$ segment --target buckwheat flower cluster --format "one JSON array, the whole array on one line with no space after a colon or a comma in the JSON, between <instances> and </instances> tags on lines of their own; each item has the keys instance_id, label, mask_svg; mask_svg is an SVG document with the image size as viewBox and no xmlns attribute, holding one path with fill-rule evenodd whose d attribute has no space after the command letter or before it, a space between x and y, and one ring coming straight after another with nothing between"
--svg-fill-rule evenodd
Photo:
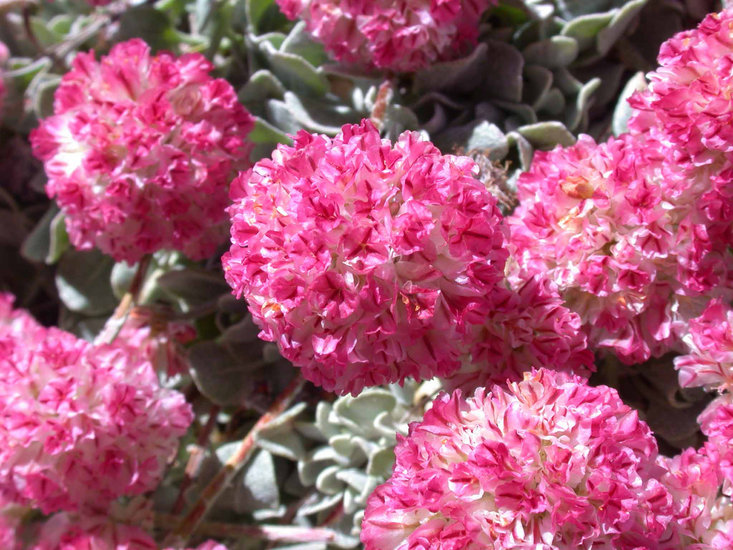
<instances>
[{"instance_id":1,"label":"buckwheat flower cluster","mask_svg":"<svg viewBox=\"0 0 733 550\"><path fill-rule=\"evenodd\" d=\"M678 548L671 494L658 480L665 470L658 462L657 446L650 430L610 387L589 387L581 378L542 369L528 373L523 381L489 390L480 387L472 397L465 398L460 391L439 395L421 423L412 423L407 438L398 436L393 476L372 493L367 506L361 534L366 550L434 548L474 550L524 548L554 550L644 548Z\"/></svg>"},{"instance_id":2,"label":"buckwheat flower cluster","mask_svg":"<svg viewBox=\"0 0 733 550\"><path fill-rule=\"evenodd\" d=\"M708 305L702 315L689 321L688 332L683 338L689 349L689 353L675 358L675 366L679 370L680 384L684 387L702 386L711 390L729 390L733 388L733 311L718 299L714 299Z\"/></svg>"},{"instance_id":3,"label":"buckwheat flower cluster","mask_svg":"<svg viewBox=\"0 0 733 550\"><path fill-rule=\"evenodd\" d=\"M36 508L47 514L59 510L103 510L118 497L143 493L156 488L167 461L176 450L179 437L183 435L192 420L191 410L181 393L161 388L151 364L133 349L123 345L92 345L58 329L39 329L31 339L8 323L1 322L12 330L0 329L0 498L16 504Z\"/></svg>"},{"instance_id":4,"label":"buckwheat flower cluster","mask_svg":"<svg viewBox=\"0 0 733 550\"><path fill-rule=\"evenodd\" d=\"M253 126L253 118L238 102L232 86L224 80L211 78L212 65L201 54L187 54L177 58L167 52L153 56L143 40L134 39L114 46L109 55L96 62L94 52L78 54L55 94L54 115L45 119L30 136L35 155L43 161L48 178L47 193L56 199L64 214L72 244L83 249L97 247L117 259L133 263L144 255L165 248L179 249L195 260L211 255L225 238L228 183L237 170L247 167L251 146L245 138Z\"/></svg>"},{"instance_id":5,"label":"buckwheat flower cluster","mask_svg":"<svg viewBox=\"0 0 733 550\"><path fill-rule=\"evenodd\" d=\"M673 349L681 350L679 337L687 320L700 314L711 295L729 296L733 288L730 275L733 261L725 243L709 234L708 217L698 201L710 184L688 176L685 168L666 162L667 148L653 137L626 135L598 144L585 135L573 146L537 154L530 171L521 175L518 184L519 207L508 220L517 272L533 275L546 275L558 289L568 307L579 314L588 333L591 346L613 349L625 362L640 362Z\"/></svg>"},{"instance_id":6,"label":"buckwheat flower cluster","mask_svg":"<svg viewBox=\"0 0 733 550\"><path fill-rule=\"evenodd\" d=\"M416 71L437 61L454 58L476 43L481 15L491 5L496 4L493 0L278 0L278 4L289 19L301 18L305 21L307 30L339 61L402 72Z\"/></svg>"},{"instance_id":7,"label":"buckwheat flower cluster","mask_svg":"<svg viewBox=\"0 0 733 550\"><path fill-rule=\"evenodd\" d=\"M524 372L541 367L588 376L593 369L594 354L587 348L587 339L579 316L565 307L562 299L545 278L532 277L521 285L516 291L506 291L503 300L496 299L491 311L484 323L473 328L471 360L464 362L460 369L443 380L443 387L447 392L459 388L467 395L477 388L521 380Z\"/></svg>"},{"instance_id":8,"label":"buckwheat flower cluster","mask_svg":"<svg viewBox=\"0 0 733 550\"><path fill-rule=\"evenodd\" d=\"M484 319L501 281L507 255L496 202L483 185L473 177L475 165L469 158L442 155L437 148L414 133L404 132L394 145L383 139L369 121L345 126L336 138L299 132L292 147L281 144L270 159L262 160L232 183L232 248L223 258L225 276L237 296L244 296L265 340L276 342L284 356L303 369L304 377L332 392L357 394L363 387L400 381L407 377L426 378L455 372L471 341L470 327Z\"/></svg>"},{"instance_id":9,"label":"buckwheat flower cluster","mask_svg":"<svg viewBox=\"0 0 733 550\"><path fill-rule=\"evenodd\" d=\"M639 133L653 133L673 145L669 157L673 163L690 165L688 177L706 181L706 190L698 199L699 207L706 217L707 230L711 237L733 245L733 122L733 107L729 98L733 92L733 8L708 15L697 28L679 33L662 45L658 59L660 67L648 75L650 81L647 89L632 96L630 103L637 111L629 122L630 130Z\"/></svg>"},{"instance_id":10,"label":"buckwheat flower cluster","mask_svg":"<svg viewBox=\"0 0 733 550\"><path fill-rule=\"evenodd\" d=\"M688 448L675 457L669 458L660 456L659 461L666 471L661 481L670 491L674 500L678 539L678 548L683 549L706 550L728 550L733 544L733 513L729 498L721 493L722 472L719 467L719 454L713 445L707 444L699 449Z\"/></svg>"}]
</instances>

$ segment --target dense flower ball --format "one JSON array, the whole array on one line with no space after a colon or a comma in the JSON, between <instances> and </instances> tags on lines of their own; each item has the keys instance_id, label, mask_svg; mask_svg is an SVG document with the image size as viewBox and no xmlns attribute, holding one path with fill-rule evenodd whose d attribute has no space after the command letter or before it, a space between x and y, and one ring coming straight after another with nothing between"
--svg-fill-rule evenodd
<instances>
[{"instance_id":1,"label":"dense flower ball","mask_svg":"<svg viewBox=\"0 0 733 550\"><path fill-rule=\"evenodd\" d=\"M581 327L582 323L578 314L570 311L563 305L563 301L545 278L533 277L521 285L516 291L506 291L504 300L496 300L484 323L473 328L473 344L471 350L471 360L464 363L459 370L443 380L443 386L448 392L459 388L467 395L477 388L521 380L524 372L541 367L577 374L588 375L593 369L594 354L587 348L587 338Z\"/></svg>"},{"instance_id":2,"label":"dense flower ball","mask_svg":"<svg viewBox=\"0 0 733 550\"><path fill-rule=\"evenodd\" d=\"M705 191L699 198L699 207L707 218L708 231L712 237L733 246L733 105L730 100L733 88L733 8L720 13L708 15L697 28L679 33L662 45L658 60L661 66L649 75L650 83L647 89L634 95L630 101L637 111L628 123L631 130L638 133L652 133L675 146L669 152L669 160L677 164L689 164L691 169L688 177L707 182Z\"/></svg>"},{"instance_id":3,"label":"dense flower ball","mask_svg":"<svg viewBox=\"0 0 733 550\"><path fill-rule=\"evenodd\" d=\"M113 46L109 55L96 62L93 52L77 54L69 73L64 76L55 96L54 115L44 120L31 136L34 153L43 161L49 179L46 190L58 203L65 215L71 241L75 246L85 249L96 247L118 259L133 262L162 248L177 248L195 260L210 255L225 238L228 183L237 170L246 167L251 146L245 138L253 126L253 118L238 102L233 87L223 79L213 79L209 74L213 67L201 54L187 54L177 58L166 52L152 57L149 47L138 38Z\"/></svg>"},{"instance_id":4,"label":"dense flower ball","mask_svg":"<svg viewBox=\"0 0 733 550\"><path fill-rule=\"evenodd\" d=\"M393 477L373 492L367 506L361 537L367 550L386 549L501 550L518 548L550 550L660 548L678 549L672 517L675 511L670 493L659 481L665 470L658 462L657 446L650 430L610 387L590 387L579 378L543 369L526 374L524 381L510 384L507 391L496 385L491 391L480 388L471 398L464 398L460 391L438 396L422 422L411 424L408 437L399 437Z\"/></svg>"},{"instance_id":5,"label":"dense flower ball","mask_svg":"<svg viewBox=\"0 0 733 550\"><path fill-rule=\"evenodd\" d=\"M716 238L700 198L709 187L709 181L689 177L685 167L665 162L668 149L656 139L639 136L624 135L598 145L589 136L582 136L574 146L537 154L530 171L521 175L518 182L519 207L508 220L517 272L548 277L557 287L569 308L580 315L588 333L591 345L613 349L626 362L640 362L673 349L682 350L679 339L687 320L700 314L711 295L731 296L733 259L725 241Z\"/></svg>"},{"instance_id":6,"label":"dense flower ball","mask_svg":"<svg viewBox=\"0 0 733 550\"><path fill-rule=\"evenodd\" d=\"M309 32L325 45L326 49L339 61L402 72L415 71L437 61L454 58L476 42L481 14L496 1L489 0L276 0L284 13L291 19L299 17L303 19Z\"/></svg>"},{"instance_id":7,"label":"dense flower ball","mask_svg":"<svg viewBox=\"0 0 733 550\"><path fill-rule=\"evenodd\" d=\"M658 57L659 68L648 75L650 81L647 89L634 95L630 103L638 110L630 121L631 128L638 131L644 131L651 127L659 127L672 142L684 149L696 163L707 164L733 154L733 108L729 97L733 89L733 37L730 32L733 21L733 9L708 15L697 28L678 33L663 44Z\"/></svg>"},{"instance_id":8,"label":"dense flower ball","mask_svg":"<svg viewBox=\"0 0 733 550\"><path fill-rule=\"evenodd\" d=\"M191 409L181 394L161 387L150 363L133 349L122 345L92 345L58 329L40 329L32 339L12 328L12 324L0 322L12 330L0 328L0 497L10 502L40 509L45 513L62 510L102 509L119 496L139 494L156 488L166 464L192 419Z\"/></svg>"},{"instance_id":9,"label":"dense flower ball","mask_svg":"<svg viewBox=\"0 0 733 550\"><path fill-rule=\"evenodd\" d=\"M426 378L455 372L470 341L470 327L484 319L502 276L507 255L496 202L481 183L472 177L476 165L469 158L442 155L437 148L410 131L402 134L394 145L381 138L372 124L365 120L361 125L346 125L335 139L300 131L292 147L283 146L232 183L232 248L223 258L226 278L238 296L245 296L263 339L277 342L283 355L304 370L305 377L330 391L358 393L363 387L402 380L407 377Z\"/></svg>"},{"instance_id":10,"label":"dense flower ball","mask_svg":"<svg viewBox=\"0 0 733 550\"><path fill-rule=\"evenodd\" d=\"M723 302L717 299L712 300L700 317L693 319L689 322L689 333L683 338L689 349L689 354L675 357L675 366L680 372L680 382L682 386L703 386L709 389L729 390L733 389L733 310L725 306Z\"/></svg>"}]
</instances>

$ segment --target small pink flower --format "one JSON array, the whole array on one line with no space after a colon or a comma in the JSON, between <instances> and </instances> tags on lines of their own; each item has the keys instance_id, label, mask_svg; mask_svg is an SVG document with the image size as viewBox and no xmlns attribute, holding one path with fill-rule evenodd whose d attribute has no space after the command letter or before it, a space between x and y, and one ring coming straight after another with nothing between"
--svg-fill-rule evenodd
<instances>
[{"instance_id":1,"label":"small pink flower","mask_svg":"<svg viewBox=\"0 0 733 550\"><path fill-rule=\"evenodd\" d=\"M92 345L58 329L39 329L31 336L2 328L8 318L5 314L0 325L0 496L5 500L26 506L39 508L45 513L61 510L103 510L119 496L141 494L155 488L169 459L192 420L191 410L181 393L162 388L150 363L133 348L119 344ZM22 313L10 317L24 318Z\"/></svg>"},{"instance_id":2,"label":"small pink flower","mask_svg":"<svg viewBox=\"0 0 733 550\"><path fill-rule=\"evenodd\" d=\"M496 4L493 0L276 0L285 14L289 19L302 18L312 36L323 43L328 51L339 61L404 72L415 71L437 61L455 58L476 43L481 15L491 5Z\"/></svg>"},{"instance_id":3,"label":"small pink flower","mask_svg":"<svg viewBox=\"0 0 733 550\"><path fill-rule=\"evenodd\" d=\"M280 145L271 158L261 161L232 183L232 248L223 258L226 279L238 295L246 299L264 340L276 342L284 356L303 369L305 377L328 390L356 394L365 386L450 374L457 369L471 342L470 325L482 322L501 283L507 254L496 201L474 176L475 164L469 158L442 155L434 145L407 131L393 144L381 138L372 124L365 120L361 125L345 126L336 138L299 132L292 147Z\"/></svg>"},{"instance_id":4,"label":"small pink flower","mask_svg":"<svg viewBox=\"0 0 733 550\"><path fill-rule=\"evenodd\" d=\"M542 369L525 374L525 380L489 390L479 388L473 396L465 399L460 391L439 395L421 423L412 423L407 437L398 437L395 468L391 479L376 489L368 501L361 537L366 549L414 550L431 548L472 550L522 548L543 550L660 548L679 549L673 498L660 480L666 470L658 462L657 446L650 430L610 387L589 387L582 379Z\"/></svg>"},{"instance_id":5,"label":"small pink flower","mask_svg":"<svg viewBox=\"0 0 733 550\"><path fill-rule=\"evenodd\" d=\"M54 115L44 120L30 136L35 155L43 161L48 176L47 193L55 198L64 213L72 244L81 249L96 247L118 259L133 263L146 254L165 248L179 249L195 260L211 255L226 236L226 212L228 183L237 170L248 166L251 146L245 138L253 126L253 118L238 102L233 87L223 79L213 79L209 74L213 66L201 54L187 54L177 58L167 52L152 56L149 48L142 40L134 39L113 47L109 55L97 62L93 53L80 53L74 60L72 70L64 76L55 96Z\"/></svg>"},{"instance_id":6,"label":"small pink flower","mask_svg":"<svg viewBox=\"0 0 733 550\"><path fill-rule=\"evenodd\" d=\"M521 175L518 184L519 206L509 220L515 277L545 276L556 286L568 307L581 316L591 347L611 348L626 362L640 362L668 351L682 349L679 339L687 320L699 314L711 296L733 296L733 257L701 205L700 199L710 187L708 180L691 177L687 166L667 163L668 148L652 137L625 135L598 145L589 136L582 136L574 146L537 153L530 171Z\"/></svg>"},{"instance_id":7,"label":"small pink flower","mask_svg":"<svg viewBox=\"0 0 733 550\"><path fill-rule=\"evenodd\" d=\"M689 354L675 357L675 366L680 372L680 382L683 387L703 386L709 389L728 390L733 389L733 311L718 299L713 299L702 314L689 322L689 333L683 338L689 349Z\"/></svg>"},{"instance_id":8,"label":"small pink flower","mask_svg":"<svg viewBox=\"0 0 733 550\"><path fill-rule=\"evenodd\" d=\"M594 354L587 348L586 336L582 329L580 317L566 308L562 300L546 279L534 277L523 283L516 291L506 291L504 300L496 299L491 311L483 323L473 327L473 345L471 349L471 360L464 362L461 368L442 381L447 392L459 388L468 395L477 388L521 380L524 372L542 366L554 370L588 376L593 369Z\"/></svg>"}]
</instances>

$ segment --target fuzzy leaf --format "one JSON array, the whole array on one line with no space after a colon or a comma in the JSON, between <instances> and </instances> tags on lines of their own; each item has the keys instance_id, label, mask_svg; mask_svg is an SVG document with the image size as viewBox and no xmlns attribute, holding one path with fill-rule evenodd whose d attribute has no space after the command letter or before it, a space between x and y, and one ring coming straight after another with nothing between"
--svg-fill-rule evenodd
<instances>
[{"instance_id":1,"label":"fuzzy leaf","mask_svg":"<svg viewBox=\"0 0 733 550\"><path fill-rule=\"evenodd\" d=\"M79 251L71 249L64 254L59 263L55 280L61 301L72 311L90 316L101 315L113 311L117 303L109 282L114 260L96 250L86 251Z\"/></svg>"},{"instance_id":2,"label":"fuzzy leaf","mask_svg":"<svg viewBox=\"0 0 733 550\"><path fill-rule=\"evenodd\" d=\"M620 95L613 113L612 126L613 133L617 136L628 131L627 124L629 119L634 112L627 100L632 96L634 92L643 90L646 86L646 78L641 71L632 76L624 87Z\"/></svg>"},{"instance_id":3,"label":"fuzzy leaf","mask_svg":"<svg viewBox=\"0 0 733 550\"><path fill-rule=\"evenodd\" d=\"M577 41L570 37L564 36L554 36L549 39L533 43L526 47L522 52L526 63L540 65L552 69L566 67L572 63L577 57L579 50Z\"/></svg>"},{"instance_id":4,"label":"fuzzy leaf","mask_svg":"<svg viewBox=\"0 0 733 550\"><path fill-rule=\"evenodd\" d=\"M536 148L545 149L553 147L556 145L569 146L575 143L575 138L562 123L554 121L549 121L520 127L517 131L531 143Z\"/></svg>"}]
</instances>

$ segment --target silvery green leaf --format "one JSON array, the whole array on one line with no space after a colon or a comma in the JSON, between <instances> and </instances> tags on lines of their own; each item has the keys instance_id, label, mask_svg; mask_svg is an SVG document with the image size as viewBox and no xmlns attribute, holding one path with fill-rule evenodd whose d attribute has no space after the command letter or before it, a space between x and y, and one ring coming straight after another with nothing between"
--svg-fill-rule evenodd
<instances>
[{"instance_id":1,"label":"silvery green leaf","mask_svg":"<svg viewBox=\"0 0 733 550\"><path fill-rule=\"evenodd\" d=\"M575 105L570 108L566 123L567 128L572 131L577 131L578 128L587 122L587 111L590 106L592 96L601 84L601 80L596 77L583 85L576 98Z\"/></svg>"},{"instance_id":2,"label":"silvery green leaf","mask_svg":"<svg viewBox=\"0 0 733 550\"><path fill-rule=\"evenodd\" d=\"M551 148L556 145L569 146L575 143L575 138L562 123L555 121L548 121L520 127L517 131L531 143L534 148L545 149Z\"/></svg>"},{"instance_id":3,"label":"silvery green leaf","mask_svg":"<svg viewBox=\"0 0 733 550\"><path fill-rule=\"evenodd\" d=\"M484 120L475 126L469 138L466 143L466 151L477 150L485 151L488 157L492 160L501 160L507 155L509 148L507 140L504 134L496 125Z\"/></svg>"},{"instance_id":4,"label":"silvery green leaf","mask_svg":"<svg viewBox=\"0 0 733 550\"><path fill-rule=\"evenodd\" d=\"M354 442L351 434L343 433L331 437L328 441L329 445L333 450L344 458L344 463L350 463L354 454L359 451Z\"/></svg>"},{"instance_id":5,"label":"silvery green leaf","mask_svg":"<svg viewBox=\"0 0 733 550\"><path fill-rule=\"evenodd\" d=\"M467 93L476 88L476 75L486 74L488 62L487 54L488 50L487 44L481 42L469 56L455 60L437 63L418 71L414 78L414 88L417 93L423 93L431 91L442 91L449 90L459 93Z\"/></svg>"},{"instance_id":6,"label":"silvery green leaf","mask_svg":"<svg viewBox=\"0 0 733 550\"><path fill-rule=\"evenodd\" d=\"M35 60L23 59L15 59L11 60L11 70L5 72L4 77L12 82L13 89L20 91L24 91L29 86L32 81L39 73L43 73L48 71L52 65L52 61L47 57L41 57Z\"/></svg>"},{"instance_id":7,"label":"silvery green leaf","mask_svg":"<svg viewBox=\"0 0 733 550\"><path fill-rule=\"evenodd\" d=\"M68 249L64 254L59 263L55 279L61 301L72 311L90 316L101 315L112 312L117 305L117 301L111 289L110 280L111 271L114 265L113 259L96 250L86 251L78 251L74 249Z\"/></svg>"},{"instance_id":8,"label":"silvery green leaf","mask_svg":"<svg viewBox=\"0 0 733 550\"><path fill-rule=\"evenodd\" d=\"M111 272L110 281L111 286L116 298L121 299L127 291L131 284L136 271L136 265L131 265L123 261L116 262Z\"/></svg>"},{"instance_id":9,"label":"silvery green leaf","mask_svg":"<svg viewBox=\"0 0 733 550\"><path fill-rule=\"evenodd\" d=\"M567 36L554 36L548 39L533 43L526 47L522 53L526 63L540 65L550 69L555 69L568 66L577 58L579 50L578 44L576 40Z\"/></svg>"},{"instance_id":10,"label":"silvery green leaf","mask_svg":"<svg viewBox=\"0 0 733 550\"><path fill-rule=\"evenodd\" d=\"M32 261L43 262L51 264L56 263L69 246L69 241L65 225L65 216L60 212L56 203L52 203L44 215L25 240L21 248L21 254L26 258Z\"/></svg>"},{"instance_id":11,"label":"silvery green leaf","mask_svg":"<svg viewBox=\"0 0 733 550\"><path fill-rule=\"evenodd\" d=\"M606 11L618 5L623 5L624 0L555 0L558 11L562 17L569 20L579 16L599 12Z\"/></svg>"},{"instance_id":12,"label":"silvery green leaf","mask_svg":"<svg viewBox=\"0 0 733 550\"><path fill-rule=\"evenodd\" d=\"M337 400L334 406L334 412L343 424L356 429L361 430L366 426L370 426L378 413L385 410L391 410L396 405L396 401L393 395L388 391L381 388L374 388L369 391L365 391L355 397L347 396Z\"/></svg>"},{"instance_id":13,"label":"silvery green leaf","mask_svg":"<svg viewBox=\"0 0 733 550\"><path fill-rule=\"evenodd\" d=\"M259 450L244 468L239 486L235 488L234 499L234 508L236 512L241 513L250 512L259 509L273 509L278 507L280 503L278 483L272 455L265 450Z\"/></svg>"},{"instance_id":14,"label":"silvery green leaf","mask_svg":"<svg viewBox=\"0 0 733 550\"><path fill-rule=\"evenodd\" d=\"M561 35L571 37L577 41L580 50L585 50L596 43L596 37L599 32L606 27L613 17L613 13L594 13L577 17L566 23L561 32Z\"/></svg>"},{"instance_id":15,"label":"silvery green leaf","mask_svg":"<svg viewBox=\"0 0 733 550\"><path fill-rule=\"evenodd\" d=\"M480 92L482 98L495 98L501 100L516 102L521 101L523 86L523 69L525 60L521 53L513 46L499 41L489 40L486 43L488 47L487 53L488 63L485 74L476 79L476 87Z\"/></svg>"},{"instance_id":16,"label":"silvery green leaf","mask_svg":"<svg viewBox=\"0 0 733 550\"><path fill-rule=\"evenodd\" d=\"M204 271L199 269L175 269L160 275L157 280L157 286L172 298L181 299L190 305L199 305L214 300L222 294L232 292L220 273Z\"/></svg>"},{"instance_id":17,"label":"silvery green leaf","mask_svg":"<svg viewBox=\"0 0 733 550\"><path fill-rule=\"evenodd\" d=\"M264 449L277 456L281 456L293 461L297 461L304 458L305 452L302 439L292 430L273 430L266 433L259 433L256 438L257 443L260 448Z\"/></svg>"},{"instance_id":18,"label":"silvery green leaf","mask_svg":"<svg viewBox=\"0 0 733 550\"><path fill-rule=\"evenodd\" d=\"M618 136L628 131L627 124L629 119L633 113L633 109L628 102L628 100L634 92L642 90L646 88L646 78L642 72L638 72L632 76L626 84L621 93L613 113L612 124L612 129L615 136Z\"/></svg>"},{"instance_id":19,"label":"silvery green leaf","mask_svg":"<svg viewBox=\"0 0 733 550\"><path fill-rule=\"evenodd\" d=\"M59 36L63 37L71 32L71 27L74 20L74 16L70 14L60 14L51 18L46 24L49 30Z\"/></svg>"},{"instance_id":20,"label":"silvery green leaf","mask_svg":"<svg viewBox=\"0 0 733 550\"><path fill-rule=\"evenodd\" d=\"M516 145L520 162L520 166L522 170L526 171L530 168L533 155L533 149L529 141L516 131L512 131L507 134L507 138L511 146L512 145Z\"/></svg>"},{"instance_id":21,"label":"silvery green leaf","mask_svg":"<svg viewBox=\"0 0 733 550\"><path fill-rule=\"evenodd\" d=\"M268 433L272 430L278 430L284 427L289 427L303 412L306 408L306 403L302 402L293 406L268 423L267 427L262 429L260 433L264 434Z\"/></svg>"},{"instance_id":22,"label":"silvery green leaf","mask_svg":"<svg viewBox=\"0 0 733 550\"><path fill-rule=\"evenodd\" d=\"M647 0L632 0L626 4L615 13L613 18L606 28L600 31L597 36L597 49L603 56L607 53L620 37L624 34L631 23L632 23L646 3Z\"/></svg>"},{"instance_id":23,"label":"silvery green leaf","mask_svg":"<svg viewBox=\"0 0 733 550\"><path fill-rule=\"evenodd\" d=\"M260 51L269 59L269 56L274 52L278 51L284 41L288 36L281 32L269 32L264 34L249 37L250 41L254 44L259 46Z\"/></svg>"},{"instance_id":24,"label":"silvery green leaf","mask_svg":"<svg viewBox=\"0 0 733 550\"><path fill-rule=\"evenodd\" d=\"M297 95L288 90L284 95L286 107L295 119L299 125L310 131L332 135L338 134L344 124L357 123L363 118L363 114L357 112L345 105L327 99L319 100Z\"/></svg>"},{"instance_id":25,"label":"silvery green leaf","mask_svg":"<svg viewBox=\"0 0 733 550\"><path fill-rule=\"evenodd\" d=\"M351 468L347 469L341 469L336 474L337 479L345 483L359 492L363 491L368 481L368 477L362 470Z\"/></svg>"},{"instance_id":26,"label":"silvery green leaf","mask_svg":"<svg viewBox=\"0 0 733 550\"><path fill-rule=\"evenodd\" d=\"M567 103L565 97L560 90L556 88L552 88L541 98L537 102L534 106L535 111L539 114L552 117L554 118L562 114L566 107Z\"/></svg>"},{"instance_id":27,"label":"silvery green leaf","mask_svg":"<svg viewBox=\"0 0 733 550\"><path fill-rule=\"evenodd\" d=\"M32 108L38 118L45 118L53 115L54 111L53 105L54 99L54 94L61 81L61 77L55 75L40 73L31 81L26 91L26 95L31 99Z\"/></svg>"},{"instance_id":28,"label":"silvery green leaf","mask_svg":"<svg viewBox=\"0 0 733 550\"><path fill-rule=\"evenodd\" d=\"M213 402L221 406L243 406L252 390L251 367L246 361L238 360L215 342L211 341L203 341L193 345L188 352L188 358L192 379L201 393Z\"/></svg>"},{"instance_id":29,"label":"silvery green leaf","mask_svg":"<svg viewBox=\"0 0 733 550\"><path fill-rule=\"evenodd\" d=\"M382 133L385 138L395 141L401 133L407 130L415 130L420 126L416 115L409 109L400 105L389 104L385 112L382 122Z\"/></svg>"},{"instance_id":30,"label":"silvery green leaf","mask_svg":"<svg viewBox=\"0 0 733 550\"><path fill-rule=\"evenodd\" d=\"M126 9L119 18L119 22L114 35L114 42L122 42L134 38L142 38L154 51L165 50L175 50L180 42L180 37L165 14L149 5L137 5Z\"/></svg>"},{"instance_id":31,"label":"silvery green leaf","mask_svg":"<svg viewBox=\"0 0 733 550\"><path fill-rule=\"evenodd\" d=\"M256 102L261 102L271 98L282 99L285 89L281 82L268 70L261 69L252 74L246 84L239 90L238 95L239 101L247 105Z\"/></svg>"},{"instance_id":32,"label":"silvery green leaf","mask_svg":"<svg viewBox=\"0 0 733 550\"><path fill-rule=\"evenodd\" d=\"M273 123L278 128L287 134L295 134L302 128L296 120L293 114L284 102L276 99L271 99L266 102L266 107L267 119Z\"/></svg>"},{"instance_id":33,"label":"silvery green leaf","mask_svg":"<svg viewBox=\"0 0 733 550\"><path fill-rule=\"evenodd\" d=\"M329 58L323 46L320 42L314 41L307 32L305 22L299 21L293 28L281 46L281 51L296 55L304 59L315 67L319 66L326 62Z\"/></svg>"},{"instance_id":34,"label":"silvery green leaf","mask_svg":"<svg viewBox=\"0 0 733 550\"><path fill-rule=\"evenodd\" d=\"M544 96L548 93L552 86L553 80L553 75L552 71L539 65L527 65L524 69L525 86L524 97L524 102L529 104L536 109L536 105L541 102Z\"/></svg>"},{"instance_id":35,"label":"silvery green leaf","mask_svg":"<svg viewBox=\"0 0 733 550\"><path fill-rule=\"evenodd\" d=\"M277 50L268 41L260 45L262 50L266 53L271 71L275 74L287 89L318 97L325 95L329 89L329 84L327 79L323 74L321 70L316 68L302 57L286 52Z\"/></svg>"},{"instance_id":36,"label":"silvery green leaf","mask_svg":"<svg viewBox=\"0 0 733 550\"><path fill-rule=\"evenodd\" d=\"M255 116L255 126L248 136L248 139L254 143L259 143L274 144L283 143L288 144L292 143L292 139L286 134L265 120Z\"/></svg>"},{"instance_id":37,"label":"silvery green leaf","mask_svg":"<svg viewBox=\"0 0 733 550\"><path fill-rule=\"evenodd\" d=\"M527 124L533 124L537 122L537 115L531 107L522 103L517 103L497 100L493 103L507 112L517 115L518 119L516 126ZM511 130L514 129L510 123L505 123L506 127Z\"/></svg>"},{"instance_id":38,"label":"silvery green leaf","mask_svg":"<svg viewBox=\"0 0 733 550\"><path fill-rule=\"evenodd\" d=\"M368 465L365 471L369 475L385 479L391 475L395 457L393 447L385 447L374 452L369 456Z\"/></svg>"},{"instance_id":39,"label":"silvery green leaf","mask_svg":"<svg viewBox=\"0 0 733 550\"><path fill-rule=\"evenodd\" d=\"M343 482L339 480L338 475L341 471L341 466L337 465L333 465L326 468L319 473L316 479L315 485L316 489L322 493L329 495L339 494L343 489Z\"/></svg>"},{"instance_id":40,"label":"silvery green leaf","mask_svg":"<svg viewBox=\"0 0 733 550\"><path fill-rule=\"evenodd\" d=\"M63 35L57 33L42 19L38 17L30 17L28 21L31 31L38 42L44 49L55 44L63 39Z\"/></svg>"},{"instance_id":41,"label":"silvery green leaf","mask_svg":"<svg viewBox=\"0 0 733 550\"><path fill-rule=\"evenodd\" d=\"M305 486L313 486L319 474L327 467L331 465L330 460L311 460L307 458L306 459L298 462L298 472L301 483Z\"/></svg>"}]
</instances>

